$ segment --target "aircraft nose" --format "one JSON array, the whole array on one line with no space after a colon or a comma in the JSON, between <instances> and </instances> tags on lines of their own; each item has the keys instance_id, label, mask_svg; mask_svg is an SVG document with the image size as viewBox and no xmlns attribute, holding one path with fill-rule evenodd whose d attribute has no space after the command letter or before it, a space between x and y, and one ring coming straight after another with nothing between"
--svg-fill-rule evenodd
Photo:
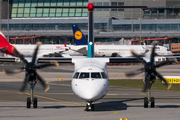
<instances>
[{"instance_id":1,"label":"aircraft nose","mask_svg":"<svg viewBox=\"0 0 180 120\"><path fill-rule=\"evenodd\" d=\"M105 83L103 84L98 84L100 85L95 84L91 84L87 86L85 90L83 92L83 98L87 100L91 101L101 98L103 95L103 93L105 89L107 86L107 84L105 87Z\"/></svg>"},{"instance_id":2,"label":"aircraft nose","mask_svg":"<svg viewBox=\"0 0 180 120\"><path fill-rule=\"evenodd\" d=\"M169 55L170 55L174 54L170 51L168 51Z\"/></svg>"},{"instance_id":3,"label":"aircraft nose","mask_svg":"<svg viewBox=\"0 0 180 120\"><path fill-rule=\"evenodd\" d=\"M92 89L86 89L83 93L83 95L84 99L85 99L90 101L98 98L102 93L103 92L102 89L98 89L98 90L94 88L90 88Z\"/></svg>"}]
</instances>

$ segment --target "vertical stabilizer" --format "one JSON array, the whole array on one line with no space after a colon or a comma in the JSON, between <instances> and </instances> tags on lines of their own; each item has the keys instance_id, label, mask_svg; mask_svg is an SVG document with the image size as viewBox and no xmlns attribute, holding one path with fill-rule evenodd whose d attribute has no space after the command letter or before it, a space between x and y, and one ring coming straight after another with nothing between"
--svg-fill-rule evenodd
<instances>
[{"instance_id":1,"label":"vertical stabilizer","mask_svg":"<svg viewBox=\"0 0 180 120\"><path fill-rule=\"evenodd\" d=\"M77 25L72 25L73 35L75 40L75 44L78 45L88 45L87 39L86 39L84 35Z\"/></svg>"},{"instance_id":2,"label":"vertical stabilizer","mask_svg":"<svg viewBox=\"0 0 180 120\"><path fill-rule=\"evenodd\" d=\"M0 47L7 47L5 46L9 45L9 43L6 38L4 34L3 34L1 30L0 31Z\"/></svg>"},{"instance_id":3,"label":"vertical stabilizer","mask_svg":"<svg viewBox=\"0 0 180 120\"><path fill-rule=\"evenodd\" d=\"M3 53L8 54L13 56L17 56L16 55L14 51L17 51L15 47L8 42L5 36L0 29L0 51Z\"/></svg>"}]
</instances>

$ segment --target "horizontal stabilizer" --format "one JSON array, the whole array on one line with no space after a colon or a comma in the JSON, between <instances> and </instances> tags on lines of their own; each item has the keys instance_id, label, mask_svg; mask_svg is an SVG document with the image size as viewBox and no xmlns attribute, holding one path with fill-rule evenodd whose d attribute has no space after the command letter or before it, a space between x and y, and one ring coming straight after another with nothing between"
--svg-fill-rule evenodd
<instances>
[{"instance_id":1,"label":"horizontal stabilizer","mask_svg":"<svg viewBox=\"0 0 180 120\"><path fill-rule=\"evenodd\" d=\"M0 50L5 51L7 50L7 47L0 47Z\"/></svg>"}]
</instances>

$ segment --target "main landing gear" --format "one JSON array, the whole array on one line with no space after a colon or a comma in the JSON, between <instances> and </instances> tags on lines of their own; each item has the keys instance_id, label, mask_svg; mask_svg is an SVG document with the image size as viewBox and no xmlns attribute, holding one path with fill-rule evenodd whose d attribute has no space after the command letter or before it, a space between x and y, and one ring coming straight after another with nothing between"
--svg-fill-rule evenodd
<instances>
[{"instance_id":1,"label":"main landing gear","mask_svg":"<svg viewBox=\"0 0 180 120\"><path fill-rule=\"evenodd\" d=\"M31 96L27 98L27 108L31 108L31 104L33 104L33 108L37 108L37 103L38 101L36 97L35 98L33 94L34 92L33 91L35 86L37 82L37 80L35 81L31 81L29 82L31 90Z\"/></svg>"},{"instance_id":2,"label":"main landing gear","mask_svg":"<svg viewBox=\"0 0 180 120\"><path fill-rule=\"evenodd\" d=\"M151 97L151 90L149 88L148 93L148 97L145 97L144 100L144 108L148 108L148 105L150 102L151 108L154 108L155 104L155 100L154 97Z\"/></svg>"},{"instance_id":3,"label":"main landing gear","mask_svg":"<svg viewBox=\"0 0 180 120\"><path fill-rule=\"evenodd\" d=\"M94 104L91 103L93 102L88 102L86 103L86 107L85 111L94 111Z\"/></svg>"}]
</instances>

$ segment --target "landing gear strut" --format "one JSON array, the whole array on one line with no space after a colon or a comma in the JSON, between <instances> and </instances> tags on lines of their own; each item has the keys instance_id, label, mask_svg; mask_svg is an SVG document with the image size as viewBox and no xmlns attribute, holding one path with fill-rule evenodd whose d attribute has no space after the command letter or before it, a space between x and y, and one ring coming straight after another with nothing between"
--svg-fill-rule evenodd
<instances>
[{"instance_id":1,"label":"landing gear strut","mask_svg":"<svg viewBox=\"0 0 180 120\"><path fill-rule=\"evenodd\" d=\"M85 111L94 111L94 104L91 103L93 102L87 102Z\"/></svg>"},{"instance_id":2,"label":"landing gear strut","mask_svg":"<svg viewBox=\"0 0 180 120\"><path fill-rule=\"evenodd\" d=\"M31 106L31 104L33 104L33 108L37 108L37 103L38 101L36 97L34 97L34 91L33 91L35 86L37 82L37 80L33 81L30 81L29 83L31 90L31 96L27 98L27 108L30 108Z\"/></svg>"},{"instance_id":3,"label":"landing gear strut","mask_svg":"<svg viewBox=\"0 0 180 120\"><path fill-rule=\"evenodd\" d=\"M155 100L154 97L151 97L151 89L150 89L152 84L152 82L148 91L148 97L145 97L144 100L144 108L148 108L148 105L150 102L151 108L154 108L155 104Z\"/></svg>"}]
</instances>

